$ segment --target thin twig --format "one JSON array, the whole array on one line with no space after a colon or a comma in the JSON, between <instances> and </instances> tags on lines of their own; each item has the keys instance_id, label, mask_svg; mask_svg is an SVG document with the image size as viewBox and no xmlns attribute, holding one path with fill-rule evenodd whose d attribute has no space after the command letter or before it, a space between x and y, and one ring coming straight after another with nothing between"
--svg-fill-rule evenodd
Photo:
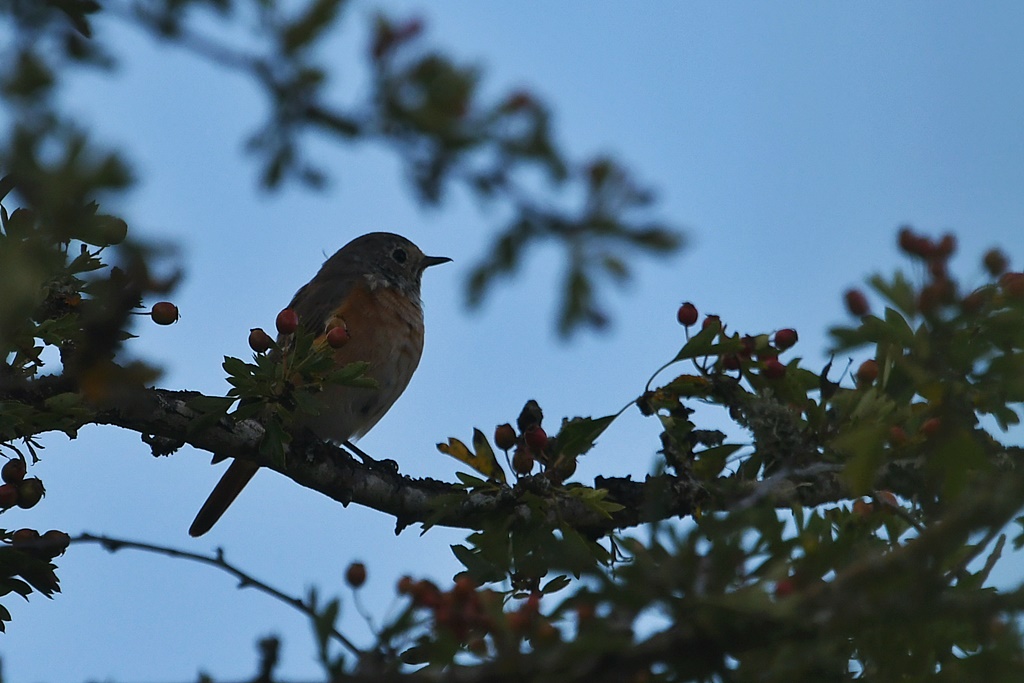
<instances>
[{"instance_id":1,"label":"thin twig","mask_svg":"<svg viewBox=\"0 0 1024 683\"><path fill-rule=\"evenodd\" d=\"M112 553L124 548L141 550L176 558L186 559L216 567L238 579L240 588L252 587L298 610L312 619L317 619L318 615L312 607L303 600L289 595L257 579L224 559L223 551L219 547L215 555L206 555L164 546L141 542L83 533L71 539L71 543L88 542L97 543L102 547ZM358 657L365 654L346 637L332 626L328 633L353 654Z\"/></svg>"}]
</instances>

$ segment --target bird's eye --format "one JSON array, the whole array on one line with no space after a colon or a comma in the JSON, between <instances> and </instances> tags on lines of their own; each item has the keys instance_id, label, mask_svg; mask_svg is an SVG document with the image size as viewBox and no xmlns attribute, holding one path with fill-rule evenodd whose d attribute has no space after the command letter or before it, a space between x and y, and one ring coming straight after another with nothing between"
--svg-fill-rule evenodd
<instances>
[{"instance_id":1,"label":"bird's eye","mask_svg":"<svg viewBox=\"0 0 1024 683\"><path fill-rule=\"evenodd\" d=\"M396 248L392 253L392 258L397 262L401 264L405 263L407 259L407 254L405 250L401 248Z\"/></svg>"}]
</instances>

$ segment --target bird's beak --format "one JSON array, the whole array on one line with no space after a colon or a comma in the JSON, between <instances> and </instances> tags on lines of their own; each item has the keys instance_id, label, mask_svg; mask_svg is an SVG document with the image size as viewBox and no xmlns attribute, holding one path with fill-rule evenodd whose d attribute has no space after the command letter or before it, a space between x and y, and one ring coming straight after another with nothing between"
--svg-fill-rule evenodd
<instances>
[{"instance_id":1,"label":"bird's beak","mask_svg":"<svg viewBox=\"0 0 1024 683\"><path fill-rule=\"evenodd\" d=\"M448 257L434 256L425 256L423 260L423 268L425 268L438 265L452 261L452 259Z\"/></svg>"}]
</instances>

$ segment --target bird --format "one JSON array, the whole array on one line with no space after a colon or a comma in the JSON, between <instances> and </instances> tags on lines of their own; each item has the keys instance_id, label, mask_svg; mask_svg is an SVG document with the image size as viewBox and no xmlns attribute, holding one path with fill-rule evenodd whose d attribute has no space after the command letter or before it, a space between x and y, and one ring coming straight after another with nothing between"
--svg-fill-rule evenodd
<instances>
[{"instance_id":1,"label":"bird","mask_svg":"<svg viewBox=\"0 0 1024 683\"><path fill-rule=\"evenodd\" d=\"M296 292L288 307L297 314L299 325L320 336L341 325L348 331L349 340L333 353L338 366L361 361L369 363L366 376L376 381L376 389L328 385L318 396L319 414L296 415L295 428L307 428L320 439L341 444L365 435L387 412L407 387L421 357L424 338L424 322L421 297L421 278L426 268L452 261L449 257L427 256L410 240L394 233L374 232L355 238L326 260L316 275ZM256 473L258 466L246 460L234 459L198 513L189 530L190 537L198 537L209 531ZM286 341L279 335L279 344Z\"/></svg>"}]
</instances>

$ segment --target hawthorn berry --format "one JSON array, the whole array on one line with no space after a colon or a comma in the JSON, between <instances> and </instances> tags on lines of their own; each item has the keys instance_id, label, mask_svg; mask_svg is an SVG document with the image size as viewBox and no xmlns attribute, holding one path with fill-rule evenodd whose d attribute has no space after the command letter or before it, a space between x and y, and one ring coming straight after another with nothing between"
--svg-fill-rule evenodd
<instances>
[{"instance_id":1,"label":"hawthorn berry","mask_svg":"<svg viewBox=\"0 0 1024 683\"><path fill-rule=\"evenodd\" d=\"M12 533L11 540L12 545L16 547L22 546L36 542L41 537L38 531L34 529L23 528L17 530Z\"/></svg>"},{"instance_id":2,"label":"hawthorn berry","mask_svg":"<svg viewBox=\"0 0 1024 683\"><path fill-rule=\"evenodd\" d=\"M899 247L906 253L910 255L925 258L932 256L936 251L936 246L928 237L916 234L910 227L904 227L899 231L898 238Z\"/></svg>"},{"instance_id":3,"label":"hawthorn berry","mask_svg":"<svg viewBox=\"0 0 1024 683\"><path fill-rule=\"evenodd\" d=\"M289 335L294 333L298 327L298 316L294 309L286 308L279 312L275 321L276 328L281 335Z\"/></svg>"},{"instance_id":4,"label":"hawthorn berry","mask_svg":"<svg viewBox=\"0 0 1024 683\"><path fill-rule=\"evenodd\" d=\"M934 417L925 421L921 426L921 431L925 436L926 438L930 438L936 435L941 428L941 422L940 418Z\"/></svg>"},{"instance_id":5,"label":"hawthorn berry","mask_svg":"<svg viewBox=\"0 0 1024 683\"><path fill-rule=\"evenodd\" d=\"M873 359L867 359L859 367L856 373L856 377L858 385L869 386L879 377L879 369L877 361Z\"/></svg>"},{"instance_id":6,"label":"hawthorn berry","mask_svg":"<svg viewBox=\"0 0 1024 683\"><path fill-rule=\"evenodd\" d=\"M7 509L15 506L18 502L18 488L15 484L7 483L0 485L0 509Z\"/></svg>"},{"instance_id":7,"label":"hawthorn berry","mask_svg":"<svg viewBox=\"0 0 1024 683\"><path fill-rule=\"evenodd\" d=\"M853 504L852 509L853 513L862 518L865 518L871 515L874 511L874 507L873 503L858 499Z\"/></svg>"},{"instance_id":8,"label":"hawthorn berry","mask_svg":"<svg viewBox=\"0 0 1024 683\"><path fill-rule=\"evenodd\" d=\"M714 314L710 314L704 317L702 324L702 330L707 328L712 327L718 330L722 330L722 322L720 316Z\"/></svg>"},{"instance_id":9,"label":"hawthorn berry","mask_svg":"<svg viewBox=\"0 0 1024 683\"><path fill-rule=\"evenodd\" d=\"M1002 251L996 248L992 248L985 253L983 257L983 264L986 270L991 276L996 277L1004 273L1009 265L1008 257Z\"/></svg>"},{"instance_id":10,"label":"hawthorn berry","mask_svg":"<svg viewBox=\"0 0 1024 683\"><path fill-rule=\"evenodd\" d=\"M798 334L795 329L789 328L784 328L775 333L775 345L780 350L785 350L795 345L798 340Z\"/></svg>"},{"instance_id":11,"label":"hawthorn berry","mask_svg":"<svg viewBox=\"0 0 1024 683\"><path fill-rule=\"evenodd\" d=\"M330 347L336 349L340 348L348 342L350 338L348 331L345 327L338 326L331 329L327 332L326 339L327 342Z\"/></svg>"},{"instance_id":12,"label":"hawthorn berry","mask_svg":"<svg viewBox=\"0 0 1024 683\"><path fill-rule=\"evenodd\" d=\"M257 353L264 353L272 347L273 343L273 339L261 328L251 328L248 338L248 343L251 349Z\"/></svg>"},{"instance_id":13,"label":"hawthorn berry","mask_svg":"<svg viewBox=\"0 0 1024 683\"><path fill-rule=\"evenodd\" d=\"M905 430L901 426L895 425L889 428L889 442L894 446L902 446L906 444L908 440L908 436Z\"/></svg>"},{"instance_id":14,"label":"hawthorn berry","mask_svg":"<svg viewBox=\"0 0 1024 683\"><path fill-rule=\"evenodd\" d=\"M397 593L401 595L410 595L416 582L411 576L403 575L398 581L396 587Z\"/></svg>"},{"instance_id":15,"label":"hawthorn berry","mask_svg":"<svg viewBox=\"0 0 1024 683\"><path fill-rule=\"evenodd\" d=\"M510 450L516 444L516 434L514 429L509 423L505 423L496 427L494 435L494 439L495 443L499 449L506 451Z\"/></svg>"},{"instance_id":16,"label":"hawthorn berry","mask_svg":"<svg viewBox=\"0 0 1024 683\"><path fill-rule=\"evenodd\" d=\"M548 441L548 437L543 428L538 425L527 430L524 435L526 444L535 452L541 452L546 448Z\"/></svg>"},{"instance_id":17,"label":"hawthorn berry","mask_svg":"<svg viewBox=\"0 0 1024 683\"><path fill-rule=\"evenodd\" d=\"M869 305L866 296L859 289L850 289L845 292L844 297L846 308L853 315L859 317L867 315L870 311Z\"/></svg>"},{"instance_id":18,"label":"hawthorn berry","mask_svg":"<svg viewBox=\"0 0 1024 683\"><path fill-rule=\"evenodd\" d=\"M170 325L178 321L180 316L178 307L173 303L164 301L154 304L150 312L150 316L155 323L161 325Z\"/></svg>"},{"instance_id":19,"label":"hawthorn berry","mask_svg":"<svg viewBox=\"0 0 1024 683\"><path fill-rule=\"evenodd\" d=\"M891 508L895 508L899 507L899 502L895 495L891 491L885 490L880 490L875 492L875 497L879 502L883 504L883 509L891 507Z\"/></svg>"},{"instance_id":20,"label":"hawthorn berry","mask_svg":"<svg viewBox=\"0 0 1024 683\"><path fill-rule=\"evenodd\" d=\"M535 460L533 455L528 448L518 447L513 454L512 463L512 468L516 474L523 476L530 474L535 464Z\"/></svg>"},{"instance_id":21,"label":"hawthorn berry","mask_svg":"<svg viewBox=\"0 0 1024 683\"><path fill-rule=\"evenodd\" d=\"M13 458L3 465L0 469L0 477L6 484L16 484L22 481L26 475L27 469L25 461L20 458Z\"/></svg>"},{"instance_id":22,"label":"hawthorn berry","mask_svg":"<svg viewBox=\"0 0 1024 683\"><path fill-rule=\"evenodd\" d=\"M767 379L772 380L780 379L786 375L786 366L776 358L769 358L763 362L763 366L761 374Z\"/></svg>"},{"instance_id":23,"label":"hawthorn berry","mask_svg":"<svg viewBox=\"0 0 1024 683\"><path fill-rule=\"evenodd\" d=\"M947 258L955 252L957 245L957 241L956 236L950 233L946 233L941 238L934 250L935 252L935 256L942 258Z\"/></svg>"},{"instance_id":24,"label":"hawthorn berry","mask_svg":"<svg viewBox=\"0 0 1024 683\"><path fill-rule=\"evenodd\" d=\"M794 581L789 578L780 580L776 583L774 591L775 597L782 598L789 596L795 591L796 587Z\"/></svg>"},{"instance_id":25,"label":"hawthorn berry","mask_svg":"<svg viewBox=\"0 0 1024 683\"><path fill-rule=\"evenodd\" d=\"M40 479L36 478L27 478L18 484L18 497L17 504L19 508L28 509L34 507L41 499L45 493L45 489Z\"/></svg>"},{"instance_id":26,"label":"hawthorn berry","mask_svg":"<svg viewBox=\"0 0 1024 683\"><path fill-rule=\"evenodd\" d=\"M345 574L345 579L349 586L353 588L359 588L365 583L367 576L367 571L365 565L361 562L353 562L348 567Z\"/></svg>"},{"instance_id":27,"label":"hawthorn berry","mask_svg":"<svg viewBox=\"0 0 1024 683\"><path fill-rule=\"evenodd\" d=\"M985 289L979 289L972 292L961 300L960 305L963 312L967 314L972 315L979 313L984 307L987 302L989 292Z\"/></svg>"},{"instance_id":28,"label":"hawthorn berry","mask_svg":"<svg viewBox=\"0 0 1024 683\"><path fill-rule=\"evenodd\" d=\"M51 529L44 533L40 538L40 548L47 557L51 559L63 554L69 546L71 541L69 534L59 530Z\"/></svg>"},{"instance_id":29,"label":"hawthorn berry","mask_svg":"<svg viewBox=\"0 0 1024 683\"><path fill-rule=\"evenodd\" d=\"M699 314L695 305L689 302L684 302L679 308L677 312L677 320L682 325L688 327L696 323Z\"/></svg>"},{"instance_id":30,"label":"hawthorn berry","mask_svg":"<svg viewBox=\"0 0 1024 683\"><path fill-rule=\"evenodd\" d=\"M1000 278L999 283L1005 295L1010 298L1015 299L1024 299L1024 273L1020 272L1009 272L1003 274Z\"/></svg>"}]
</instances>

